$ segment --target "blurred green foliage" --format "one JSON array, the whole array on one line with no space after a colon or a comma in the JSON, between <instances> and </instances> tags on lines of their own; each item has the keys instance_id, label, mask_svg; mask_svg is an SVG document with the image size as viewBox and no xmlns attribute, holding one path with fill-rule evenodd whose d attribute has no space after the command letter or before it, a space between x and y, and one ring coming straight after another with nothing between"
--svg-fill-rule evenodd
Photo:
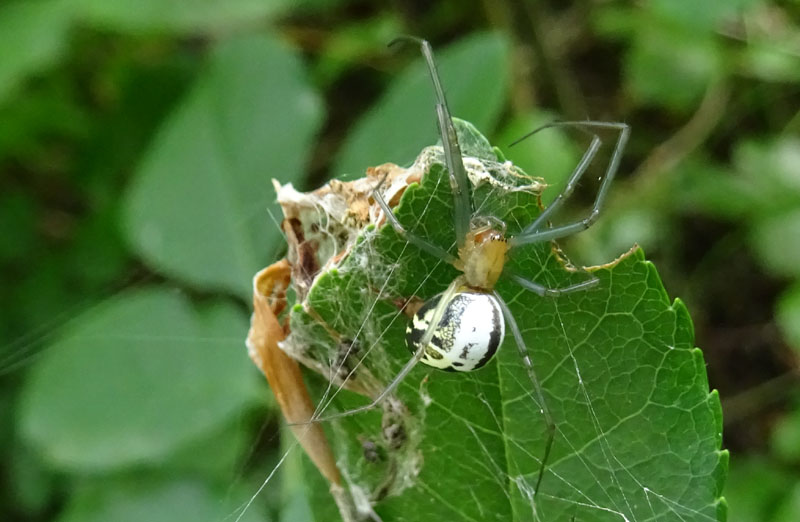
<instances>
[{"instance_id":1,"label":"blurred green foliage","mask_svg":"<svg viewBox=\"0 0 800 522\"><path fill-rule=\"evenodd\" d=\"M0 459L0 520L222 520L252 495L283 454L272 402L244 350L250 276L282 249L270 178L308 189L337 174L357 176L365 167L387 161L406 162L437 137L431 97L417 60L403 73L414 54L388 52L384 45L400 32L420 35L434 42L454 114L471 120L500 145L552 118L621 120L633 125L633 135L607 209L598 225L565 246L583 264L609 261L638 241L657 264L668 290L689 303L713 387L720 389L725 415L725 443L732 451L728 520L800 520L800 389L797 372L800 331L800 8L796 3L763 0L614 2L384 2L344 0L260 1L16 0L0 4L0 301ZM558 186L586 145L583 137L541 133L506 152L529 171ZM242 520L306 520L305 493L294 465L279 468L289 481L272 481ZM588 183L576 194L574 211L591 198L594 187Z\"/></svg>"}]
</instances>

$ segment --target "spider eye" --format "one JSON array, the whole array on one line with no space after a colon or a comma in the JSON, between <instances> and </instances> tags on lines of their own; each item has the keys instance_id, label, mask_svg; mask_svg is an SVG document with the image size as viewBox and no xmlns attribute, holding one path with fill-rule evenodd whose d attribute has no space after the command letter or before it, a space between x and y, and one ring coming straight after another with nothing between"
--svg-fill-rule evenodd
<instances>
[{"instance_id":1,"label":"spider eye","mask_svg":"<svg viewBox=\"0 0 800 522\"><path fill-rule=\"evenodd\" d=\"M496 352L503 340L505 332L505 326L500 305L492 294L468 290L464 290L456 293L451 300L443 305L444 309L441 320L435 326L421 361L429 366L448 371L472 371L484 366ZM407 327L406 336L408 348L413 352L420 348L420 344L431 326L431 320L440 301L441 294L427 301L417 312Z\"/></svg>"}]
</instances>

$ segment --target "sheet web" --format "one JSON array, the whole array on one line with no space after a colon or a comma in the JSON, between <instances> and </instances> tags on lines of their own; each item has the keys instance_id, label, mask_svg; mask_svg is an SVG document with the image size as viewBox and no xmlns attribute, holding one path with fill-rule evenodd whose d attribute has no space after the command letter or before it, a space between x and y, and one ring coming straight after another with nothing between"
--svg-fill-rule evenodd
<instances>
[{"instance_id":1,"label":"sheet web","mask_svg":"<svg viewBox=\"0 0 800 522\"><path fill-rule=\"evenodd\" d=\"M656 273L637 249L611 264L592 270L602 283L595 289L553 299L540 297L504 280L496 288L508 303L523 334L556 426L555 441L539 493L533 496L547 438L546 423L510 334L495 359L484 369L467 374L445 373L419 364L382 405L372 411L324 423L337 461L357 504L371 504L384 520L629 520L718 520L719 475L725 462L719 455L721 422L718 398L709 393L701 354L693 348L691 323L681 303L670 304ZM387 226L363 225L383 222L376 204L365 210L351 198L344 210L327 196L309 200L284 193L283 200L307 209L296 216L304 248L313 245L313 253L295 250L295 266L318 264L319 274L299 283L299 302L291 312L292 332L282 348L324 377L310 380L320 416L362 405L385 388L410 356L403 337L408 319L402 306L437 295L459 272L408 243ZM427 148L409 170L384 167L367 184L387 172L386 193L404 227L453 252L452 199L439 148ZM539 183L498 158L483 137L468 124L457 123L472 183L476 214L503 219L511 237L537 215ZM521 275L555 288L583 280L588 276L572 269L551 243L514 250L508 265Z\"/></svg>"}]
</instances>

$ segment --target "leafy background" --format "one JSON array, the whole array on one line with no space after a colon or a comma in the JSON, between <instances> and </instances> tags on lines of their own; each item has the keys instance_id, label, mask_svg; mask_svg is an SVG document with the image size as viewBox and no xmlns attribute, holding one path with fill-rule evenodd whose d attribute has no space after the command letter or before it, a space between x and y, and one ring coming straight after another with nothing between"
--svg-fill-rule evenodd
<instances>
[{"instance_id":1,"label":"leafy background","mask_svg":"<svg viewBox=\"0 0 800 522\"><path fill-rule=\"evenodd\" d=\"M390 160L403 163L436 138L431 95L415 52L389 53L384 44L400 33L420 34L434 42L453 112L471 122L502 146L540 123L558 118L622 120L635 129L607 210L598 226L565 246L573 259L585 264L608 261L638 241L658 267L670 295L682 296L692 314L713 387L719 388L725 417L725 446L733 452L726 494L731 520L800 520L800 389L797 369L800 334L800 10L795 2L654 0L639 4L616 2L383 2L346 0L262 1L29 0L0 5L0 289L0 373L0 517L4 520L221 520L252 494L282 453L278 418L265 385L244 354L251 275L281 251L270 177L311 189L333 175L359 176L366 166ZM507 150L509 157L556 185L580 154L582 139L552 133ZM299 473L292 462L282 468L288 488L268 488L245 520L303 520L303 497L291 485ZM577 205L590 201L593 187L587 184L576 197Z\"/></svg>"}]
</instances>

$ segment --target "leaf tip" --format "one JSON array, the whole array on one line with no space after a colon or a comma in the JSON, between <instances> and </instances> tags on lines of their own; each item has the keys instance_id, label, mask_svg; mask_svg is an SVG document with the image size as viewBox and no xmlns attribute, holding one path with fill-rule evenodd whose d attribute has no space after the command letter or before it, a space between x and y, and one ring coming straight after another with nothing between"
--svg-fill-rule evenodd
<instances>
[{"instance_id":1,"label":"leaf tip","mask_svg":"<svg viewBox=\"0 0 800 522\"><path fill-rule=\"evenodd\" d=\"M725 522L727 519L728 506L725 497L719 497L717 500L717 520L720 522Z\"/></svg>"},{"instance_id":2,"label":"leaf tip","mask_svg":"<svg viewBox=\"0 0 800 522\"><path fill-rule=\"evenodd\" d=\"M676 329L675 334L676 340L676 345L684 345L688 347L692 346L694 343L694 325L687 307L683 301L679 298L674 298L671 308L676 313Z\"/></svg>"},{"instance_id":3,"label":"leaf tip","mask_svg":"<svg viewBox=\"0 0 800 522\"><path fill-rule=\"evenodd\" d=\"M715 420L716 429L717 445L721 446L722 441L723 419L723 414L718 390L714 389L709 392L708 401L712 408Z\"/></svg>"},{"instance_id":4,"label":"leaf tip","mask_svg":"<svg viewBox=\"0 0 800 522\"><path fill-rule=\"evenodd\" d=\"M720 450L718 453L719 457L717 469L715 471L715 475L717 479L716 489L717 519L720 522L725 522L727 519L728 507L726 498L722 494L723 488L728 474L729 462L729 450Z\"/></svg>"}]
</instances>

